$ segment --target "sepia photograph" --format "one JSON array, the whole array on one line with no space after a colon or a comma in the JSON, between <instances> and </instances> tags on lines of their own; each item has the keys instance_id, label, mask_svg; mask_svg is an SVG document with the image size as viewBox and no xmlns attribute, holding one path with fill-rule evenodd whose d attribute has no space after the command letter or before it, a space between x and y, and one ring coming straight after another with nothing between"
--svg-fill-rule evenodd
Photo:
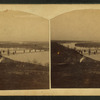
<instances>
[{"instance_id":1,"label":"sepia photograph","mask_svg":"<svg viewBox=\"0 0 100 100\"><path fill-rule=\"evenodd\" d=\"M30 89L48 89L49 87L49 21L45 18L36 13L39 9L38 6L32 5L19 5L11 4L13 5L8 4L2 5L1 3L0 8L0 90L11 90Z\"/></svg>"},{"instance_id":2,"label":"sepia photograph","mask_svg":"<svg viewBox=\"0 0 100 100\"><path fill-rule=\"evenodd\" d=\"M94 7L93 8L94 5L91 6L87 5L58 5L55 9L56 14L55 17L51 18L50 22L51 24L51 87L54 88L100 88L100 7L99 5Z\"/></svg>"},{"instance_id":3,"label":"sepia photograph","mask_svg":"<svg viewBox=\"0 0 100 100\"><path fill-rule=\"evenodd\" d=\"M82 95L86 94L87 95L94 94L99 95L100 93L100 35L100 4L90 4L92 5L86 4L0 4L0 95L27 95L31 96L35 95L36 96L40 95L41 96L45 95L46 96L50 95L57 96L61 95L65 96L74 95Z\"/></svg>"}]
</instances>

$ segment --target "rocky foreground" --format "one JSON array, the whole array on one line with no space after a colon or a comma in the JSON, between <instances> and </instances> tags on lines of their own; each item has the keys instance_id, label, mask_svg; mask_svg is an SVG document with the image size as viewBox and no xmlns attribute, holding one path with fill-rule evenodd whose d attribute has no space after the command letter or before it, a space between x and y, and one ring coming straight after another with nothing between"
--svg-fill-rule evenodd
<instances>
[{"instance_id":1,"label":"rocky foreground","mask_svg":"<svg viewBox=\"0 0 100 100\"><path fill-rule=\"evenodd\" d=\"M100 61L98 61L91 59L87 57L85 57L82 55L76 51L72 49L67 48L61 45L56 42L52 42L51 45L51 60L52 64L51 71L51 82L52 88L100 88ZM85 58L83 59L82 59L83 57Z\"/></svg>"},{"instance_id":2,"label":"rocky foreground","mask_svg":"<svg viewBox=\"0 0 100 100\"><path fill-rule=\"evenodd\" d=\"M3 57L1 62L0 63L0 90L12 90L17 89L15 90L22 89L48 89L49 87L49 69L48 65L47 67L45 66L39 65L28 63L20 62L16 61L6 58Z\"/></svg>"}]
</instances>

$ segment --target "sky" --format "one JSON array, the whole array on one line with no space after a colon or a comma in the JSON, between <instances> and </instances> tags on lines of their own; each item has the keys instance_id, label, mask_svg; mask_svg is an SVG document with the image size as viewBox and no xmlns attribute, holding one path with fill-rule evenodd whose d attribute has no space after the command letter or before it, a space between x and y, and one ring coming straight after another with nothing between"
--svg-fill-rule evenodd
<instances>
[{"instance_id":1,"label":"sky","mask_svg":"<svg viewBox=\"0 0 100 100\"><path fill-rule=\"evenodd\" d=\"M26 7L19 5L21 6L17 5L19 6L14 5L10 6L11 5L4 5L2 6L1 4L0 8L1 6L0 10L1 8L0 17L0 41L49 41L49 23L48 19L46 19L42 17L35 14L28 12L30 11L27 7L26 5ZM19 9L23 9L23 11L21 10Z\"/></svg>"},{"instance_id":2,"label":"sky","mask_svg":"<svg viewBox=\"0 0 100 100\"><path fill-rule=\"evenodd\" d=\"M59 15L73 10L84 9L100 9L100 4L1 4L0 7L0 11L8 9L12 10L16 10L28 12L38 15L45 18L50 19L55 17Z\"/></svg>"},{"instance_id":3,"label":"sky","mask_svg":"<svg viewBox=\"0 0 100 100\"><path fill-rule=\"evenodd\" d=\"M52 40L76 40L83 41L81 40L86 41L100 41L100 10L94 9L85 9L83 10L74 10L63 14L56 17L52 19L51 19L50 23L51 21L51 26Z\"/></svg>"},{"instance_id":4,"label":"sky","mask_svg":"<svg viewBox=\"0 0 100 100\"><path fill-rule=\"evenodd\" d=\"M91 9L100 9L100 4L0 4L0 11L8 10L17 11L22 11L30 13L34 15L34 20L31 20L30 17L26 19L24 18L21 19L23 21L18 20L19 18L16 17L13 21L11 16L10 19L12 21L10 21L5 18L5 19L0 18L0 23L2 22L2 24L0 24L0 39L1 41L5 40L12 41L45 41L49 41L49 34L51 34L51 39L60 39L65 40L69 39L74 40L72 39L77 39L82 40L80 39L87 40L95 40L98 39L98 41L100 36L99 33L99 26L98 28L98 33L95 28L92 32L85 28L81 31L80 31L82 27L81 26L79 31L78 29L78 25L76 23L77 29L75 29L75 27L72 29L70 24L70 28L69 29L63 28L62 29L62 25L60 26L61 27L56 27L59 25L53 25L51 24L50 20L57 18L57 16L58 16L65 13L78 10ZM86 23L83 22L84 28ZM50 30L51 25L54 27ZM70 23L74 23L72 21L68 22ZM90 30L94 28L92 27L90 27ZM62 24L63 24L65 22L64 19ZM59 24L61 24L59 21L61 20L58 20ZM15 22L14 24L13 26L13 22ZM18 26L19 24L20 22L20 26ZM88 34L90 34L90 38L89 36ZM95 32L95 35L94 34L93 32ZM80 19L78 22L80 21L81 23ZM91 21L92 23L92 18ZM99 23L97 24L99 25ZM50 26L48 25L50 24ZM29 29L28 27L29 25ZM85 35L84 33L85 31ZM95 37L95 39L93 38ZM36 19L38 20L35 20ZM31 21L28 21L29 20ZM9 24L6 24L7 23ZM95 24L96 26L96 23ZM69 24L68 25L69 27Z\"/></svg>"}]
</instances>

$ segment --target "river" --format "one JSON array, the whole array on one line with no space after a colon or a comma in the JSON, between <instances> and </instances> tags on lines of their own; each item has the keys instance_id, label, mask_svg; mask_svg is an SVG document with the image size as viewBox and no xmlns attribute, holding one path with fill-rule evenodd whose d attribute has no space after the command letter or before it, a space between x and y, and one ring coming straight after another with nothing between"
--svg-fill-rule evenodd
<instances>
[{"instance_id":1,"label":"river","mask_svg":"<svg viewBox=\"0 0 100 100\"><path fill-rule=\"evenodd\" d=\"M74 42L70 43L62 43L60 44L66 47L68 47L72 49L76 48L76 50L86 50L86 52L82 54L85 56L95 60L100 61L100 48L98 49L98 53L96 54L94 54L94 51L97 49L95 47L93 48L79 47L74 45L78 42ZM91 54L89 56L88 51L90 48L91 50Z\"/></svg>"},{"instance_id":2,"label":"river","mask_svg":"<svg viewBox=\"0 0 100 100\"><path fill-rule=\"evenodd\" d=\"M27 62L31 63L40 64L46 66L44 65L49 64L49 51L47 51L41 50L41 53L38 49L35 53L35 50L32 50L30 53L29 50L25 50L25 52L22 51L24 50L19 50L18 52L18 49L14 55L13 52L15 50L11 50L10 48L10 54L8 55L6 51L3 55L2 53L3 56L11 59L16 61Z\"/></svg>"}]
</instances>

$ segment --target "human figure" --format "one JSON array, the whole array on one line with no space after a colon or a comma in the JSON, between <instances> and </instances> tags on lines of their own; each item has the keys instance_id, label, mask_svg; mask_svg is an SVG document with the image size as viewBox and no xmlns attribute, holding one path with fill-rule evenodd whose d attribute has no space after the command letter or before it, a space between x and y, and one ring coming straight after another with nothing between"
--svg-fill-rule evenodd
<instances>
[{"instance_id":1,"label":"human figure","mask_svg":"<svg viewBox=\"0 0 100 100\"><path fill-rule=\"evenodd\" d=\"M13 56L15 53L16 52L13 52Z\"/></svg>"},{"instance_id":2,"label":"human figure","mask_svg":"<svg viewBox=\"0 0 100 100\"><path fill-rule=\"evenodd\" d=\"M28 51L31 52L31 49Z\"/></svg>"},{"instance_id":3,"label":"human figure","mask_svg":"<svg viewBox=\"0 0 100 100\"><path fill-rule=\"evenodd\" d=\"M7 52L8 56L10 54L9 50L8 48Z\"/></svg>"},{"instance_id":4,"label":"human figure","mask_svg":"<svg viewBox=\"0 0 100 100\"><path fill-rule=\"evenodd\" d=\"M35 51L36 53L36 49L37 45L35 43L34 47L35 45Z\"/></svg>"},{"instance_id":5,"label":"human figure","mask_svg":"<svg viewBox=\"0 0 100 100\"><path fill-rule=\"evenodd\" d=\"M81 49L81 54L83 54L83 51Z\"/></svg>"},{"instance_id":6,"label":"human figure","mask_svg":"<svg viewBox=\"0 0 100 100\"><path fill-rule=\"evenodd\" d=\"M80 50L77 51L80 53Z\"/></svg>"},{"instance_id":7,"label":"human figure","mask_svg":"<svg viewBox=\"0 0 100 100\"><path fill-rule=\"evenodd\" d=\"M0 60L2 57L1 51L0 50Z\"/></svg>"},{"instance_id":8,"label":"human figure","mask_svg":"<svg viewBox=\"0 0 100 100\"><path fill-rule=\"evenodd\" d=\"M16 55L16 51L15 49L15 53Z\"/></svg>"},{"instance_id":9,"label":"human figure","mask_svg":"<svg viewBox=\"0 0 100 100\"><path fill-rule=\"evenodd\" d=\"M96 54L95 50L94 53L95 54Z\"/></svg>"},{"instance_id":10,"label":"human figure","mask_svg":"<svg viewBox=\"0 0 100 100\"><path fill-rule=\"evenodd\" d=\"M97 50L96 48L96 52L97 54Z\"/></svg>"},{"instance_id":11,"label":"human figure","mask_svg":"<svg viewBox=\"0 0 100 100\"><path fill-rule=\"evenodd\" d=\"M1 55L1 50L0 52L0 57Z\"/></svg>"},{"instance_id":12,"label":"human figure","mask_svg":"<svg viewBox=\"0 0 100 100\"><path fill-rule=\"evenodd\" d=\"M91 50L89 48L88 54L89 52L89 56L91 54Z\"/></svg>"},{"instance_id":13,"label":"human figure","mask_svg":"<svg viewBox=\"0 0 100 100\"><path fill-rule=\"evenodd\" d=\"M25 50L23 50L23 53L25 53Z\"/></svg>"},{"instance_id":14,"label":"human figure","mask_svg":"<svg viewBox=\"0 0 100 100\"><path fill-rule=\"evenodd\" d=\"M3 50L3 53L5 53L5 50Z\"/></svg>"},{"instance_id":15,"label":"human figure","mask_svg":"<svg viewBox=\"0 0 100 100\"><path fill-rule=\"evenodd\" d=\"M86 51L87 50L84 50L84 54Z\"/></svg>"}]
</instances>

